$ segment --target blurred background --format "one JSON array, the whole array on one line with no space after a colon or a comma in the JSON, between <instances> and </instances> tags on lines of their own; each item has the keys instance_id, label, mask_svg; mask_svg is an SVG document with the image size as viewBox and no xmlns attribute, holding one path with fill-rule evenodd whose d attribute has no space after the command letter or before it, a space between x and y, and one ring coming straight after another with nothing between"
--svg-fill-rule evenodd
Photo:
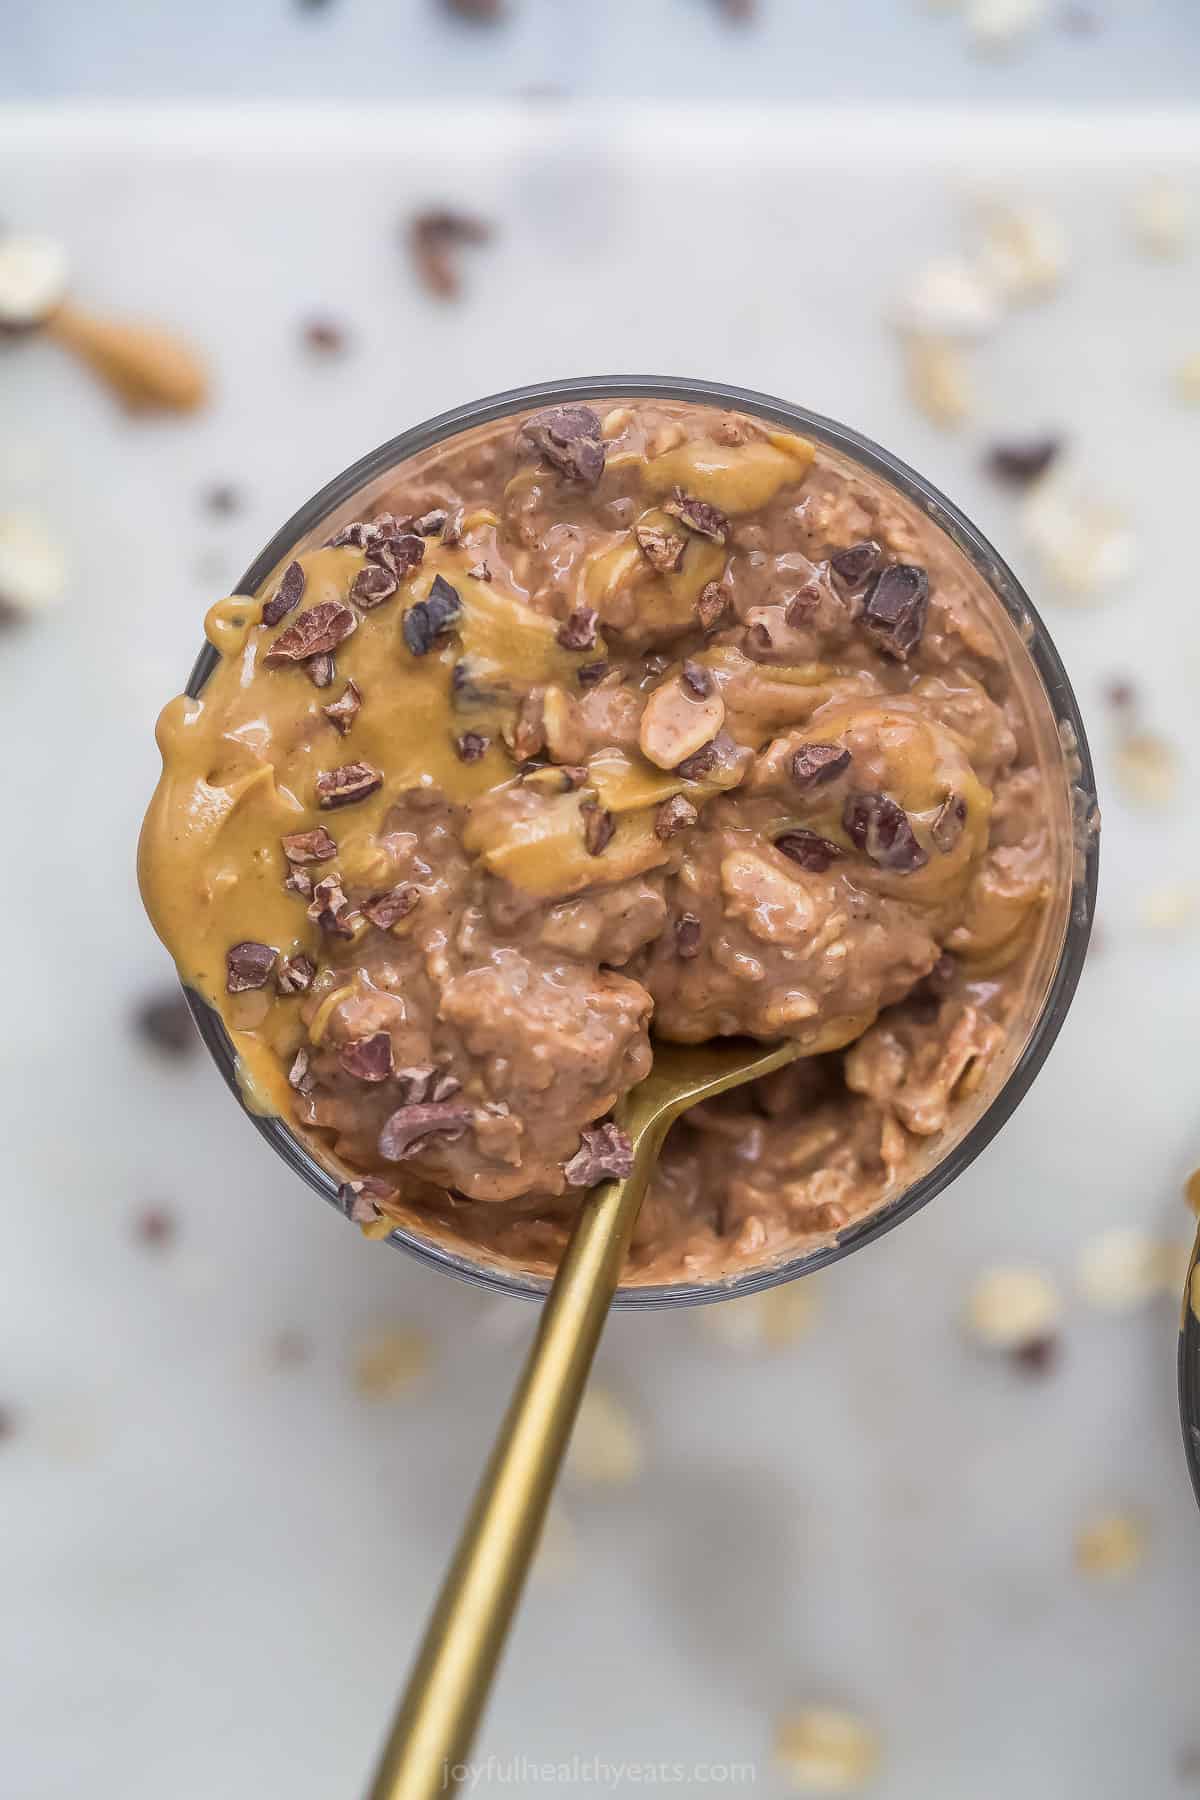
<instances>
[{"instance_id":1,"label":"blurred background","mask_svg":"<svg viewBox=\"0 0 1200 1800\"><path fill-rule=\"evenodd\" d=\"M136 1L51 0L0 18L0 711L5 735L4 1311L0 1326L1 1793L16 1800L333 1800L359 1792L535 1316L370 1246L290 1178L237 1114L192 1036L135 893L134 839L157 769L152 720L188 673L203 616L288 514L349 461L432 411L527 380L614 371L711 376L795 399L875 436L947 489L1014 563L1059 642L1089 723L1105 822L1100 922L1080 993L1048 1065L1016 1117L958 1186L900 1231L823 1275L753 1302L611 1321L569 1472L480 1743L473 1791L596 1795L648 1784L742 1795L866 1791L887 1800L1120 1800L1200 1794L1198 1529L1175 1417L1175 1337L1193 1219L1184 1185L1200 1154L1194 1064L1200 998L1195 493L1200 402L1200 19L1192 0L843 0L608 0L294 0L185 13Z\"/></svg>"}]
</instances>

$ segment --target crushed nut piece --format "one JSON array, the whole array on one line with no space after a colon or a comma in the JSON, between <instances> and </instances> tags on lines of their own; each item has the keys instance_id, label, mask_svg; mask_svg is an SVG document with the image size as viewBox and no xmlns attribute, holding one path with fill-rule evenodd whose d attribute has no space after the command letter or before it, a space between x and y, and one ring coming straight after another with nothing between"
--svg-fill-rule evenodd
<instances>
[{"instance_id":1,"label":"crushed nut piece","mask_svg":"<svg viewBox=\"0 0 1200 1800\"><path fill-rule=\"evenodd\" d=\"M963 424L972 411L972 393L965 356L960 346L947 339L920 334L909 334L904 341L908 392L914 406L935 425L949 429Z\"/></svg>"},{"instance_id":2,"label":"crushed nut piece","mask_svg":"<svg viewBox=\"0 0 1200 1800\"><path fill-rule=\"evenodd\" d=\"M775 1756L793 1786L803 1793L824 1794L853 1793L863 1787L875 1773L879 1762L879 1741L876 1733L854 1714L829 1707L810 1706L798 1710L781 1721L775 1732Z\"/></svg>"},{"instance_id":3,"label":"crushed nut piece","mask_svg":"<svg viewBox=\"0 0 1200 1800\"><path fill-rule=\"evenodd\" d=\"M362 695L354 680L350 678L339 700L322 708L324 715L341 735L347 735L362 705Z\"/></svg>"},{"instance_id":4,"label":"crushed nut piece","mask_svg":"<svg viewBox=\"0 0 1200 1800\"><path fill-rule=\"evenodd\" d=\"M375 1334L358 1347L354 1356L354 1385L360 1394L373 1401L393 1399L411 1390L427 1372L431 1358L430 1342L424 1334L413 1330L393 1329Z\"/></svg>"},{"instance_id":5,"label":"crushed nut piece","mask_svg":"<svg viewBox=\"0 0 1200 1800\"><path fill-rule=\"evenodd\" d=\"M1142 1563L1146 1554L1148 1533L1142 1516L1130 1512L1113 1510L1097 1513L1081 1525L1075 1536L1075 1562L1081 1573L1098 1578L1120 1578L1132 1574Z\"/></svg>"},{"instance_id":6,"label":"crushed nut piece","mask_svg":"<svg viewBox=\"0 0 1200 1800\"><path fill-rule=\"evenodd\" d=\"M1193 226L1193 204L1189 191L1181 182L1161 177L1139 192L1135 199L1132 211L1132 225L1135 238L1140 247L1150 255L1164 259L1173 259L1182 256L1188 248Z\"/></svg>"},{"instance_id":7,"label":"crushed nut piece","mask_svg":"<svg viewBox=\"0 0 1200 1800\"><path fill-rule=\"evenodd\" d=\"M1034 1340L1054 1333L1061 1314L1061 1302L1057 1288L1047 1274L1035 1268L997 1266L980 1277L969 1295L964 1320L968 1332L987 1348L1012 1351Z\"/></svg>"},{"instance_id":8,"label":"crushed nut piece","mask_svg":"<svg viewBox=\"0 0 1200 1800\"><path fill-rule=\"evenodd\" d=\"M14 622L28 620L52 608L61 600L67 577L66 563L58 544L34 515L11 513L0 517L0 622Z\"/></svg>"}]
</instances>

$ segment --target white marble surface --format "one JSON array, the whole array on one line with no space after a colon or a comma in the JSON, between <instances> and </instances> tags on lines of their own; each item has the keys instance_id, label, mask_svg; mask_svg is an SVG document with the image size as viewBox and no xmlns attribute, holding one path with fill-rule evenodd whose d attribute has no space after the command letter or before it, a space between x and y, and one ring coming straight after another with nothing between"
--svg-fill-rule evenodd
<instances>
[{"instance_id":1,"label":"white marble surface","mask_svg":"<svg viewBox=\"0 0 1200 1800\"><path fill-rule=\"evenodd\" d=\"M568 1490L575 1566L534 1584L483 1737L496 1756L753 1761L736 1793L784 1791L768 1760L772 1718L798 1699L858 1706L883 1729L882 1800L1156 1800L1187 1792L1175 1760L1193 1742L1200 1627L1196 1518L1177 1437L1171 1307L1106 1319L1069 1299L1063 1367L1039 1385L966 1349L956 1321L968 1281L996 1258L1043 1262L1070 1288L1079 1247L1110 1223L1186 1232L1177 1179L1196 1157L1197 939L1148 931L1138 913L1146 884L1198 883L1194 499L1200 417L1171 399L1168 370L1199 343L1196 249L1171 266L1139 259L1124 225L1129 194L1155 169L1180 172L1200 208L1200 126L1169 116L975 124L955 115L711 118L490 110L386 117L361 109L322 115L0 113L5 220L65 234L90 302L171 320L207 347L220 385L215 405L194 422L129 423L47 346L21 345L0 358L0 507L40 506L66 542L74 572L62 612L2 645L0 696L5 739L4 1264L0 1397L19 1427L1 1448L0 1791L14 1799L331 1800L357 1793L532 1317L363 1243L274 1164L203 1062L164 1068L130 1034L131 1004L166 973L133 887L133 838L155 771L151 718L190 664L202 612L295 504L362 450L441 406L523 380L602 369L711 374L794 397L868 430L947 487L1032 581L1091 717L1106 819L1099 950L1049 1064L1016 1118L958 1187L901 1231L821 1278L821 1317L808 1340L770 1358L730 1356L685 1315L615 1318L600 1363L644 1423L647 1470L637 1487L605 1495ZM909 266L956 241L956 187L972 174L1054 206L1072 243L1071 281L1052 302L1015 318L977 353L982 413L960 437L943 436L907 407L881 314ZM1065 428L1089 467L1128 501L1142 540L1135 574L1103 609L1069 610L1035 580L1009 498L980 476L979 449L997 431ZM1101 693L1111 675L1128 675L1179 746L1188 784L1164 816L1131 810L1109 784L1112 741ZM463 303L440 309L414 289L396 223L427 199L469 202L498 220L498 241L472 259ZM434 1364L411 1398L372 1406L352 1391L349 1362L364 1330L393 1322L430 1331ZM1084 1513L1106 1503L1144 1508L1151 1535L1145 1567L1123 1585L1089 1585L1072 1569L1071 1536ZM353 325L355 354L318 367L297 348L297 320L320 307ZM179 1244L154 1257L132 1241L131 1215L152 1200L179 1214ZM206 517L198 495L214 479L238 483L248 505L228 522ZM268 1342L283 1327L309 1336L308 1364L272 1367ZM540 1791L606 1792L587 1780Z\"/></svg>"}]
</instances>

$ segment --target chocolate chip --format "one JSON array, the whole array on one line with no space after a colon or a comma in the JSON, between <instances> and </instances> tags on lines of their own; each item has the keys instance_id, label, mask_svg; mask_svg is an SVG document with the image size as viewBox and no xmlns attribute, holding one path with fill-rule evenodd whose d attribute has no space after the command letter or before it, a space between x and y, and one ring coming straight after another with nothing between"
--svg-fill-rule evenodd
<instances>
[{"instance_id":1,"label":"chocolate chip","mask_svg":"<svg viewBox=\"0 0 1200 1800\"><path fill-rule=\"evenodd\" d=\"M255 941L243 941L229 948L226 959L227 967L226 989L230 994L261 988L266 985L277 958L277 951L269 945Z\"/></svg>"},{"instance_id":2,"label":"chocolate chip","mask_svg":"<svg viewBox=\"0 0 1200 1800\"><path fill-rule=\"evenodd\" d=\"M416 271L426 289L440 299L456 298L462 289L456 253L464 247L482 244L491 237L491 227L481 218L444 208L423 211L413 218L408 228L408 240Z\"/></svg>"},{"instance_id":3,"label":"chocolate chip","mask_svg":"<svg viewBox=\"0 0 1200 1800\"><path fill-rule=\"evenodd\" d=\"M685 690L698 699L708 697L713 691L713 679L709 670L703 665L691 659L684 659L681 668L681 682Z\"/></svg>"},{"instance_id":4,"label":"chocolate chip","mask_svg":"<svg viewBox=\"0 0 1200 1800\"><path fill-rule=\"evenodd\" d=\"M421 897L420 889L412 884L400 883L387 892L375 896L362 906L362 911L369 920L381 930L389 930L398 922L409 915L417 905Z\"/></svg>"},{"instance_id":5,"label":"chocolate chip","mask_svg":"<svg viewBox=\"0 0 1200 1800\"><path fill-rule=\"evenodd\" d=\"M350 678L339 700L322 708L324 715L341 735L346 735L351 728L362 704L362 695L355 682Z\"/></svg>"},{"instance_id":6,"label":"chocolate chip","mask_svg":"<svg viewBox=\"0 0 1200 1800\"><path fill-rule=\"evenodd\" d=\"M300 954L283 959L276 972L276 989L282 996L290 996L308 991L316 974L315 964L305 955Z\"/></svg>"},{"instance_id":7,"label":"chocolate chip","mask_svg":"<svg viewBox=\"0 0 1200 1800\"><path fill-rule=\"evenodd\" d=\"M674 933L676 952L680 958L691 960L699 954L702 940L702 924L699 916L691 912L684 912L675 920Z\"/></svg>"},{"instance_id":8,"label":"chocolate chip","mask_svg":"<svg viewBox=\"0 0 1200 1800\"><path fill-rule=\"evenodd\" d=\"M933 821L930 830L932 841L939 852L946 854L952 853L961 838L968 816L967 800L951 793L943 803Z\"/></svg>"},{"instance_id":9,"label":"chocolate chip","mask_svg":"<svg viewBox=\"0 0 1200 1800\"><path fill-rule=\"evenodd\" d=\"M626 1132L610 1122L595 1128L584 1129L581 1135L581 1147L573 1157L563 1165L563 1173L569 1185L579 1188L592 1187L604 1178L624 1179L631 1174L633 1166L632 1142Z\"/></svg>"},{"instance_id":10,"label":"chocolate chip","mask_svg":"<svg viewBox=\"0 0 1200 1800\"><path fill-rule=\"evenodd\" d=\"M835 779L850 766L851 753L840 745L822 742L813 742L801 745L791 759L791 773L794 781L803 790L808 791Z\"/></svg>"},{"instance_id":11,"label":"chocolate chip","mask_svg":"<svg viewBox=\"0 0 1200 1800\"><path fill-rule=\"evenodd\" d=\"M608 672L610 666L607 661L598 660L582 666L577 672L577 679L580 686L584 688L589 688L599 683Z\"/></svg>"},{"instance_id":12,"label":"chocolate chip","mask_svg":"<svg viewBox=\"0 0 1200 1800\"><path fill-rule=\"evenodd\" d=\"M489 566L486 562L481 561L472 566L467 572L470 578L484 582L491 582L492 576Z\"/></svg>"},{"instance_id":13,"label":"chocolate chip","mask_svg":"<svg viewBox=\"0 0 1200 1800\"><path fill-rule=\"evenodd\" d=\"M706 537L720 546L727 542L730 528L728 517L715 506L689 495L681 487L676 487L671 498L663 503L663 510L672 516L678 517L692 533Z\"/></svg>"},{"instance_id":14,"label":"chocolate chip","mask_svg":"<svg viewBox=\"0 0 1200 1800\"><path fill-rule=\"evenodd\" d=\"M310 1072L310 1052L304 1047L297 1050L287 1076L289 1085L295 1090L303 1094L311 1092L315 1084Z\"/></svg>"},{"instance_id":15,"label":"chocolate chip","mask_svg":"<svg viewBox=\"0 0 1200 1800\"><path fill-rule=\"evenodd\" d=\"M305 661L311 657L331 652L356 629L357 620L352 610L342 602L328 600L305 611L272 644L262 660L269 666Z\"/></svg>"},{"instance_id":16,"label":"chocolate chip","mask_svg":"<svg viewBox=\"0 0 1200 1800\"><path fill-rule=\"evenodd\" d=\"M894 564L883 570L874 580L867 594L863 615L864 626L870 636L887 655L903 662L919 645L925 626L928 610L929 586L926 571L916 565Z\"/></svg>"},{"instance_id":17,"label":"chocolate chip","mask_svg":"<svg viewBox=\"0 0 1200 1800\"><path fill-rule=\"evenodd\" d=\"M916 838L907 814L894 800L881 793L858 793L848 796L843 811L843 826L855 847L866 854L877 866L902 873L916 871L928 863L928 853Z\"/></svg>"},{"instance_id":18,"label":"chocolate chip","mask_svg":"<svg viewBox=\"0 0 1200 1800\"><path fill-rule=\"evenodd\" d=\"M677 794L664 801L656 810L654 817L654 834L662 841L667 841L683 830L695 825L699 816L697 808L685 796Z\"/></svg>"},{"instance_id":19,"label":"chocolate chip","mask_svg":"<svg viewBox=\"0 0 1200 1800\"><path fill-rule=\"evenodd\" d=\"M350 591L350 598L366 610L371 610L396 594L399 585L396 573L379 563L369 562L358 572Z\"/></svg>"},{"instance_id":20,"label":"chocolate chip","mask_svg":"<svg viewBox=\"0 0 1200 1800\"><path fill-rule=\"evenodd\" d=\"M715 741L710 741L677 765L675 773L685 780L700 780L714 768L719 758L719 754Z\"/></svg>"},{"instance_id":21,"label":"chocolate chip","mask_svg":"<svg viewBox=\"0 0 1200 1800\"><path fill-rule=\"evenodd\" d=\"M177 1220L163 1207L152 1206L146 1208L136 1215L133 1224L134 1233L139 1242L149 1249L159 1250L165 1248L177 1236Z\"/></svg>"},{"instance_id":22,"label":"chocolate chip","mask_svg":"<svg viewBox=\"0 0 1200 1800\"><path fill-rule=\"evenodd\" d=\"M308 349L324 356L332 356L344 352L347 346L348 334L340 324L329 318L315 317L305 322L302 328L303 342Z\"/></svg>"},{"instance_id":23,"label":"chocolate chip","mask_svg":"<svg viewBox=\"0 0 1200 1800\"><path fill-rule=\"evenodd\" d=\"M490 739L485 735L475 732L466 732L457 737L455 741L456 753L462 762L471 763L479 761L486 753L490 746Z\"/></svg>"},{"instance_id":24,"label":"chocolate chip","mask_svg":"<svg viewBox=\"0 0 1200 1800\"><path fill-rule=\"evenodd\" d=\"M332 685L336 672L335 658L329 653L321 653L310 658L304 663L305 670L314 686L320 689L324 689Z\"/></svg>"},{"instance_id":25,"label":"chocolate chip","mask_svg":"<svg viewBox=\"0 0 1200 1800\"><path fill-rule=\"evenodd\" d=\"M728 596L718 582L711 581L702 588L697 603L697 614L700 625L706 632L715 629L725 616L728 606Z\"/></svg>"},{"instance_id":26,"label":"chocolate chip","mask_svg":"<svg viewBox=\"0 0 1200 1800\"><path fill-rule=\"evenodd\" d=\"M652 567L660 573L677 572L681 567L686 549L686 540L683 535L668 531L661 527L640 525L635 528L634 535L640 550Z\"/></svg>"},{"instance_id":27,"label":"chocolate chip","mask_svg":"<svg viewBox=\"0 0 1200 1800\"><path fill-rule=\"evenodd\" d=\"M595 803L585 804L582 810L583 816L585 845L588 853L594 856L600 855L613 838L615 831L615 821L612 814Z\"/></svg>"},{"instance_id":28,"label":"chocolate chip","mask_svg":"<svg viewBox=\"0 0 1200 1800\"><path fill-rule=\"evenodd\" d=\"M392 1043L387 1031L379 1031L365 1038L353 1040L338 1049L338 1059L342 1068L354 1078L373 1083L385 1080L391 1075L393 1067Z\"/></svg>"},{"instance_id":29,"label":"chocolate chip","mask_svg":"<svg viewBox=\"0 0 1200 1800\"><path fill-rule=\"evenodd\" d=\"M385 531L381 526L365 551L369 561L381 567L400 581L422 563L425 551L425 540L414 533L403 530Z\"/></svg>"},{"instance_id":30,"label":"chocolate chip","mask_svg":"<svg viewBox=\"0 0 1200 1800\"><path fill-rule=\"evenodd\" d=\"M997 443L988 451L985 468L997 480L1007 485L1020 488L1030 486L1044 474L1058 457L1062 448L1062 439L1048 435L1044 437L1016 442Z\"/></svg>"},{"instance_id":31,"label":"chocolate chip","mask_svg":"<svg viewBox=\"0 0 1200 1800\"><path fill-rule=\"evenodd\" d=\"M834 860L842 856L843 852L837 844L806 828L794 828L783 833L774 840L775 848L808 872L824 873Z\"/></svg>"},{"instance_id":32,"label":"chocolate chip","mask_svg":"<svg viewBox=\"0 0 1200 1800\"><path fill-rule=\"evenodd\" d=\"M403 617L403 635L410 652L415 656L423 656L432 649L437 638L447 631L461 610L461 600L457 590L439 574L435 578L426 599L407 609Z\"/></svg>"},{"instance_id":33,"label":"chocolate chip","mask_svg":"<svg viewBox=\"0 0 1200 1800\"><path fill-rule=\"evenodd\" d=\"M549 464L568 480L587 486L595 486L603 476L607 449L601 435L601 425L597 414L588 406L565 406L542 411L525 422L520 434Z\"/></svg>"},{"instance_id":34,"label":"chocolate chip","mask_svg":"<svg viewBox=\"0 0 1200 1800\"><path fill-rule=\"evenodd\" d=\"M306 582L306 572L298 561L293 560L284 571L275 594L263 607L261 616L263 625L274 626L298 604L303 594Z\"/></svg>"},{"instance_id":35,"label":"chocolate chip","mask_svg":"<svg viewBox=\"0 0 1200 1800\"><path fill-rule=\"evenodd\" d=\"M830 569L845 589L855 590L861 587L869 577L879 569L883 554L881 545L873 540L864 540L832 553L829 559Z\"/></svg>"},{"instance_id":36,"label":"chocolate chip","mask_svg":"<svg viewBox=\"0 0 1200 1800\"><path fill-rule=\"evenodd\" d=\"M561 647L570 651L582 652L594 648L596 643L598 614L595 609L580 604L573 609L566 620L560 625L556 634L556 640Z\"/></svg>"},{"instance_id":37,"label":"chocolate chip","mask_svg":"<svg viewBox=\"0 0 1200 1800\"><path fill-rule=\"evenodd\" d=\"M323 826L310 831L285 835L280 840L286 859L293 864L328 861L337 854L337 844Z\"/></svg>"},{"instance_id":38,"label":"chocolate chip","mask_svg":"<svg viewBox=\"0 0 1200 1800\"><path fill-rule=\"evenodd\" d=\"M442 1136L451 1141L461 1137L471 1117L470 1107L449 1101L406 1104L392 1113L381 1130L378 1142L379 1154L388 1161L401 1161L419 1153L424 1141L432 1135Z\"/></svg>"},{"instance_id":39,"label":"chocolate chip","mask_svg":"<svg viewBox=\"0 0 1200 1800\"><path fill-rule=\"evenodd\" d=\"M366 761L341 766L318 774L315 783L320 806L326 810L353 804L364 799L379 789L383 782L383 773Z\"/></svg>"},{"instance_id":40,"label":"chocolate chip","mask_svg":"<svg viewBox=\"0 0 1200 1800\"><path fill-rule=\"evenodd\" d=\"M184 1058L196 1050L201 1042L183 993L175 989L148 998L139 1003L133 1018L138 1032L153 1049L169 1057Z\"/></svg>"},{"instance_id":41,"label":"chocolate chip","mask_svg":"<svg viewBox=\"0 0 1200 1800\"><path fill-rule=\"evenodd\" d=\"M322 930L332 935L350 938L354 935L351 923L354 912L342 888L339 875L331 874L315 884L312 899L307 911L307 917Z\"/></svg>"},{"instance_id":42,"label":"chocolate chip","mask_svg":"<svg viewBox=\"0 0 1200 1800\"><path fill-rule=\"evenodd\" d=\"M1011 1353L1013 1362L1020 1371L1031 1376L1044 1376L1050 1373L1058 1362L1061 1350L1061 1340L1056 1334L1047 1333L1027 1340L1017 1345Z\"/></svg>"},{"instance_id":43,"label":"chocolate chip","mask_svg":"<svg viewBox=\"0 0 1200 1800\"><path fill-rule=\"evenodd\" d=\"M216 483L204 491L203 503L206 510L217 517L228 517L237 513L241 505L241 497L237 488L228 483Z\"/></svg>"}]
</instances>

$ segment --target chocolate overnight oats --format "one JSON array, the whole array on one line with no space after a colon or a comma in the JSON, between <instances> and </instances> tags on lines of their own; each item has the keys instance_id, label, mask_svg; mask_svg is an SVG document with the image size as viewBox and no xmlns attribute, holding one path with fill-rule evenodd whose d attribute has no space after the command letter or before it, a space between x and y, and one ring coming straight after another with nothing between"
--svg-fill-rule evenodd
<instances>
[{"instance_id":1,"label":"chocolate overnight oats","mask_svg":"<svg viewBox=\"0 0 1200 1800\"><path fill-rule=\"evenodd\" d=\"M553 1267L583 1189L623 1163L612 1107L651 1067L651 1036L688 1043L730 1033L799 1041L804 1056L782 1072L690 1113L672 1132L636 1230L629 1281L718 1280L826 1240L900 1191L958 1138L1020 1046L1031 989L1063 933L1069 886L1067 779L1045 699L1017 633L972 565L910 501L841 454L742 414L668 401L595 402L511 417L452 437L401 466L366 509L284 563L258 594L219 601L205 623L219 660L199 697L172 700L158 724L164 770L142 834L140 875L148 909L184 980L222 1015L252 1105L281 1115L340 1182L345 1209L374 1236L400 1223L506 1267L542 1273Z\"/></svg>"}]
</instances>

